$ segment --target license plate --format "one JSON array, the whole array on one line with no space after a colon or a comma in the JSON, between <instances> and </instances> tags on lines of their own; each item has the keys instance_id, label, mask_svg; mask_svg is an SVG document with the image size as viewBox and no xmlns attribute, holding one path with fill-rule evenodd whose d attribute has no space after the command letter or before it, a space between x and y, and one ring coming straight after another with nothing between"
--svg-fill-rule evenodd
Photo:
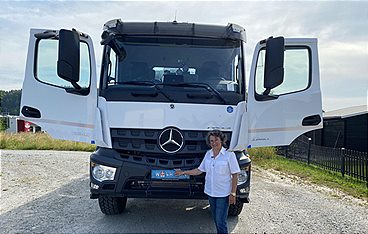
<instances>
[{"instance_id":1,"label":"license plate","mask_svg":"<svg viewBox=\"0 0 368 234\"><path fill-rule=\"evenodd\" d=\"M189 179L189 175L185 175L175 176L175 170L152 170L151 173L151 177L152 179L161 180L174 180Z\"/></svg>"}]
</instances>

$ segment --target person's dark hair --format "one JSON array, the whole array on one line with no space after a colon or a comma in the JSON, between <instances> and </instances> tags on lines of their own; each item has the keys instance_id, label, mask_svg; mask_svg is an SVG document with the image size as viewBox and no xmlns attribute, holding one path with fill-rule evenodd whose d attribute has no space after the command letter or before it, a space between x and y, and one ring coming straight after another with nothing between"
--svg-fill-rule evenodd
<instances>
[{"instance_id":1,"label":"person's dark hair","mask_svg":"<svg viewBox=\"0 0 368 234\"><path fill-rule=\"evenodd\" d=\"M227 135L222 132L219 130L215 130L208 132L206 140L207 145L210 146L210 138L211 136L218 137L219 137L222 143L222 146L225 147L226 147Z\"/></svg>"}]
</instances>

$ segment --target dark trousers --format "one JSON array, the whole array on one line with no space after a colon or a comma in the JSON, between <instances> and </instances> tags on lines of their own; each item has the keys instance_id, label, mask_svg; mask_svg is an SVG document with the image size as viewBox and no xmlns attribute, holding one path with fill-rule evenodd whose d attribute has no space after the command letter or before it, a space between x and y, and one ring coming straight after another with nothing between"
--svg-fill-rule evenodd
<instances>
[{"instance_id":1,"label":"dark trousers","mask_svg":"<svg viewBox=\"0 0 368 234\"><path fill-rule=\"evenodd\" d=\"M229 196L223 197L214 197L208 196L210 206L213 218L217 229L217 233L228 233L227 222L229 203Z\"/></svg>"}]
</instances>

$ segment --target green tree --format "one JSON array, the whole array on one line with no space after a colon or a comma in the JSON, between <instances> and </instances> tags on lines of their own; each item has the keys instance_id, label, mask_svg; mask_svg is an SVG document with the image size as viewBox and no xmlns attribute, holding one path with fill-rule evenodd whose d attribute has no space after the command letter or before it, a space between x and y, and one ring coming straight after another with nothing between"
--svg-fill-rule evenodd
<instances>
[{"instance_id":1,"label":"green tree","mask_svg":"<svg viewBox=\"0 0 368 234\"><path fill-rule=\"evenodd\" d=\"M0 131L5 131L7 127L7 121L6 117L0 117Z\"/></svg>"},{"instance_id":2,"label":"green tree","mask_svg":"<svg viewBox=\"0 0 368 234\"><path fill-rule=\"evenodd\" d=\"M3 113L2 102L3 97L6 93L6 91L2 90L0 90L0 113Z\"/></svg>"},{"instance_id":3,"label":"green tree","mask_svg":"<svg viewBox=\"0 0 368 234\"><path fill-rule=\"evenodd\" d=\"M13 115L19 115L19 111L21 98L21 90L16 90L6 91L0 90L0 113L8 114Z\"/></svg>"}]
</instances>

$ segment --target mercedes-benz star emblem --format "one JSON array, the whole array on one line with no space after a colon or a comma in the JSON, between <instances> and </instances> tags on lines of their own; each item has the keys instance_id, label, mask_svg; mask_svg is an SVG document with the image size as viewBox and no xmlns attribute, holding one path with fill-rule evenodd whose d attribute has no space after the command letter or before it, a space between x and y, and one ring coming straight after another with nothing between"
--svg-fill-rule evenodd
<instances>
[{"instance_id":1,"label":"mercedes-benz star emblem","mask_svg":"<svg viewBox=\"0 0 368 234\"><path fill-rule=\"evenodd\" d=\"M180 131L174 128L167 128L160 134L159 139L159 145L162 150L168 153L173 153L177 152L182 148L184 143L183 136Z\"/></svg>"}]
</instances>

